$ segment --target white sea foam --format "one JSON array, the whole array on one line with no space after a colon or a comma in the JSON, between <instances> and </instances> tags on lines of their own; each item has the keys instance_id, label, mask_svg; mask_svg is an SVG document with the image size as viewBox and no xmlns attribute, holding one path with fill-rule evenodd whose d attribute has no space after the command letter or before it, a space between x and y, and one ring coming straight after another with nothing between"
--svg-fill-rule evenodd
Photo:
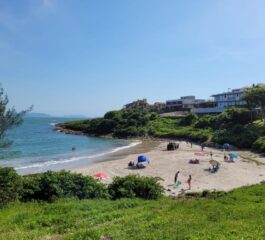
<instances>
[{"instance_id":1,"label":"white sea foam","mask_svg":"<svg viewBox=\"0 0 265 240\"><path fill-rule=\"evenodd\" d=\"M68 159L54 160L47 161L42 163L38 163L26 166L17 167L14 169L19 170L20 170L32 168L40 168L47 167L58 164L62 164L67 163L74 162L86 159L89 159L101 157L106 155L120 151L126 149L130 148L142 143L141 141L133 141L128 145L120 147L118 147L110 151L87 156L72 157Z\"/></svg>"}]
</instances>

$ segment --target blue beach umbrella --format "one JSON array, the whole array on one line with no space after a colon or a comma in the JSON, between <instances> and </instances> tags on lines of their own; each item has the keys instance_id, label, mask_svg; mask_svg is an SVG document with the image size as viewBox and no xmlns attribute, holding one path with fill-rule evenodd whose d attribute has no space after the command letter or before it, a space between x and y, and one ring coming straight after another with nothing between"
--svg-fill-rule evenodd
<instances>
[{"instance_id":1,"label":"blue beach umbrella","mask_svg":"<svg viewBox=\"0 0 265 240\"><path fill-rule=\"evenodd\" d=\"M140 156L138 156L138 163L147 162L149 162L149 160L146 156L142 155Z\"/></svg>"},{"instance_id":2,"label":"blue beach umbrella","mask_svg":"<svg viewBox=\"0 0 265 240\"><path fill-rule=\"evenodd\" d=\"M223 143L223 148L228 149L230 146L230 144L226 143L224 145Z\"/></svg>"},{"instance_id":3,"label":"blue beach umbrella","mask_svg":"<svg viewBox=\"0 0 265 240\"><path fill-rule=\"evenodd\" d=\"M238 158L238 155L235 153L231 153L230 156L232 158Z\"/></svg>"}]
</instances>

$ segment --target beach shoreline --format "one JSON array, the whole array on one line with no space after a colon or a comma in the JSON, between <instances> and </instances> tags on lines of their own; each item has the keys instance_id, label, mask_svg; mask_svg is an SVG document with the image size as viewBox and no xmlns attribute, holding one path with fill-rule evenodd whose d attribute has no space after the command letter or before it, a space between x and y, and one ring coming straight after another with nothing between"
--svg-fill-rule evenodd
<instances>
[{"instance_id":1,"label":"beach shoreline","mask_svg":"<svg viewBox=\"0 0 265 240\"><path fill-rule=\"evenodd\" d=\"M138 174L144 176L160 177L164 180L161 183L165 189L165 194L168 195L176 196L184 192L201 192L205 190L214 191L228 191L242 186L260 183L265 180L265 158L261 156L248 151L234 151L240 156L234 163L228 162L224 162L223 158L224 154L222 149L208 148L207 146L204 150L205 156L196 157L195 153L201 151L201 146L194 143L192 147L185 142L181 141L179 150L173 151L166 151L166 146L169 141L153 140L149 140L138 145L112 155L108 158L81 168L73 169L70 171L92 176L97 173L101 172L110 176L110 178L100 180L104 183L109 184L115 176L125 176L131 174ZM127 164L131 161L136 162L137 156L142 154L147 155L151 162L145 169L129 169ZM213 159L220 162L221 168L215 173L208 172L210 156L211 151L213 154ZM180 171L179 180L182 184L175 188L174 179L176 171ZM192 177L191 190L188 190L187 179L190 174ZM198 158L201 164L190 164L188 160Z\"/></svg>"}]
</instances>

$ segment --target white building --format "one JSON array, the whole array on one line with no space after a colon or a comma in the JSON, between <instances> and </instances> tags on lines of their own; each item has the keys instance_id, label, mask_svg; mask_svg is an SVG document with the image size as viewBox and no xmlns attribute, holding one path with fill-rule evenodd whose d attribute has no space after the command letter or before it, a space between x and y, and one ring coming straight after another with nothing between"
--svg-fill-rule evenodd
<instances>
[{"instance_id":1,"label":"white building","mask_svg":"<svg viewBox=\"0 0 265 240\"><path fill-rule=\"evenodd\" d=\"M176 111L180 111L184 109L185 109L189 110L193 108L195 104L202 103L206 101L201 99L196 99L195 96L184 96L179 99L173 100L167 100L166 103L166 108L167 110Z\"/></svg>"},{"instance_id":2,"label":"white building","mask_svg":"<svg viewBox=\"0 0 265 240\"><path fill-rule=\"evenodd\" d=\"M215 102L217 103L217 108L224 108L232 106L241 106L246 104L246 102L242 100L245 88L240 88L242 89L235 89L230 92L227 92L213 95L210 97L213 97Z\"/></svg>"},{"instance_id":3,"label":"white building","mask_svg":"<svg viewBox=\"0 0 265 240\"><path fill-rule=\"evenodd\" d=\"M215 94L210 97L213 97L214 99L213 103L215 103L215 106L213 107L202 107L196 108L196 107L192 109L192 112L200 114L215 113L219 113L224 111L226 109L224 108L235 106L242 106L246 105L246 102L242 100L243 95L245 90L256 86L264 86L264 84L258 84L250 87L246 87L237 89L233 89L232 91L224 92L225 93Z\"/></svg>"}]
</instances>

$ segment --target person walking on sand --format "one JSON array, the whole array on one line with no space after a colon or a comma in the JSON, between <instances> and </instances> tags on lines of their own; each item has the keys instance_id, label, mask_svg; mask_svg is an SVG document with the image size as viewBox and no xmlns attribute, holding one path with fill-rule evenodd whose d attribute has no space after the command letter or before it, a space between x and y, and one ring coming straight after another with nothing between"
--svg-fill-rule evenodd
<instances>
[{"instance_id":1,"label":"person walking on sand","mask_svg":"<svg viewBox=\"0 0 265 240\"><path fill-rule=\"evenodd\" d=\"M212 150L210 153L211 159L212 161L212 157L213 155Z\"/></svg>"},{"instance_id":2,"label":"person walking on sand","mask_svg":"<svg viewBox=\"0 0 265 240\"><path fill-rule=\"evenodd\" d=\"M191 189L191 182L192 178L190 174L189 177L187 181L189 188L190 191Z\"/></svg>"},{"instance_id":3,"label":"person walking on sand","mask_svg":"<svg viewBox=\"0 0 265 240\"><path fill-rule=\"evenodd\" d=\"M174 179L175 185L175 187L179 187L177 186L181 185L181 183L178 179L178 176L180 172L178 171L175 175Z\"/></svg>"},{"instance_id":4,"label":"person walking on sand","mask_svg":"<svg viewBox=\"0 0 265 240\"><path fill-rule=\"evenodd\" d=\"M174 181L175 185L178 179L178 177L179 171L177 171L174 178Z\"/></svg>"}]
</instances>

